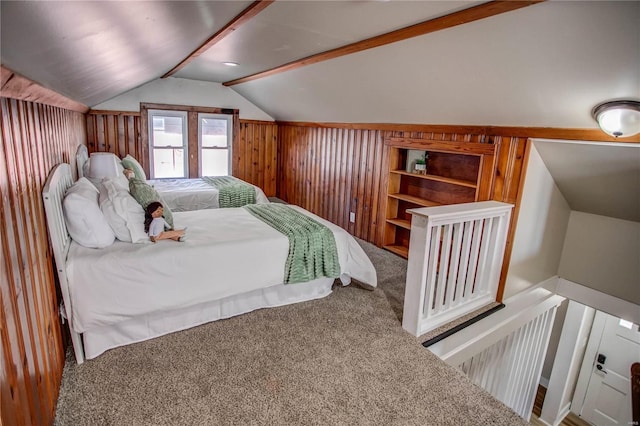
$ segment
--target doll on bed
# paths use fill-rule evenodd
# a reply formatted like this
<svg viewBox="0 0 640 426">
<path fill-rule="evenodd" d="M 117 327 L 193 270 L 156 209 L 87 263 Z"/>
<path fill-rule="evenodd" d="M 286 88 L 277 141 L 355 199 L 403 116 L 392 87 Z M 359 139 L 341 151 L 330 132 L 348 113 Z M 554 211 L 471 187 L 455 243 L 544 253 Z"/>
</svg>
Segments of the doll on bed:
<svg viewBox="0 0 640 426">
<path fill-rule="evenodd" d="M 162 203 L 153 201 L 147 207 L 145 213 L 145 232 L 147 232 L 151 241 L 155 243 L 156 241 L 164 239 L 171 239 L 175 241 L 184 241 L 186 238 L 185 229 L 175 230 L 170 227 L 163 217 L 163 211 L 164 213 Z"/>
</svg>

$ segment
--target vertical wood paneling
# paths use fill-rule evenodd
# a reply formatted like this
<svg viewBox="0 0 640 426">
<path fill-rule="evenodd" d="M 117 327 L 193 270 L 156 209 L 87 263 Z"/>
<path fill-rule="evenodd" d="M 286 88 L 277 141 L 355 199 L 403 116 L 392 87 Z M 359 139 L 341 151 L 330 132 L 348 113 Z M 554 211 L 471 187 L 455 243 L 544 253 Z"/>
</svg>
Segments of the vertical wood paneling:
<svg viewBox="0 0 640 426">
<path fill-rule="evenodd" d="M 89 152 L 111 152 L 122 158 L 129 154 L 142 161 L 142 148 L 139 144 L 140 113 L 134 112 L 122 112 L 116 111 L 112 112 L 104 111 L 97 112 L 86 115 L 86 121 L 88 148 Z"/>
<path fill-rule="evenodd" d="M 489 128 L 477 127 L 478 133 L 469 133 L 470 128 L 451 126 L 407 126 L 407 130 L 384 130 L 375 125 L 351 126 L 347 124 L 330 127 L 308 123 L 279 123 L 278 132 L 280 163 L 281 170 L 278 176 L 278 197 L 303 207 L 349 231 L 352 235 L 381 246 L 386 205 L 386 188 L 388 180 L 388 152 L 383 143 L 385 138 L 392 137 L 455 141 L 466 143 L 499 143 L 500 147 L 496 163 L 487 165 L 494 170 L 495 180 L 493 191 L 486 187 L 487 198 L 503 201 L 515 203 L 520 181 L 526 138 L 498 136 L 482 133 Z M 355 213 L 355 224 L 349 221 L 350 212 Z"/>
<path fill-rule="evenodd" d="M 381 126 L 371 125 L 369 129 L 364 125 L 351 126 L 347 124 L 330 127 L 319 123 L 279 123 L 278 131 L 280 167 L 277 196 L 292 204 L 299 205 L 340 226 L 356 237 L 381 246 L 384 240 L 384 219 L 386 214 L 389 161 L 389 149 L 384 146 L 384 139 L 390 137 L 453 141 L 462 143 L 492 143 L 498 145 L 498 151 L 492 164 L 483 164 L 483 175 L 493 176 L 493 188 L 489 180 L 481 181 L 482 199 L 491 199 L 516 204 L 516 213 L 524 163 L 524 155 L 528 140 L 525 136 L 505 136 L 502 128 L 455 126 L 408 126 L 405 132 L 400 125 L 394 125 L 394 130 L 386 130 Z M 515 212 L 509 230 L 505 257 L 498 295 L 500 301 L 502 297 L 517 217 Z M 349 221 L 350 212 L 355 214 L 355 224 Z M 494 136 L 493 131 L 502 133 Z"/>
<path fill-rule="evenodd" d="M 267 196 L 275 196 L 278 182 L 278 140 L 277 123 L 247 120 L 240 120 L 238 128 L 234 130 L 238 136 L 233 146 L 232 161 L 232 174 L 261 188 Z M 145 171 L 149 173 L 146 127 L 140 113 L 134 112 L 110 111 L 94 111 L 86 115 L 86 123 L 88 146 L 89 152 L 101 151 L 112 152 L 122 158 L 128 154 L 133 156 L 140 161 Z M 189 124 L 193 132 L 197 135 L 197 122 L 195 112 L 190 117 Z M 190 166 L 190 170 L 197 170 L 196 166 Z M 198 177 L 194 175 L 189 177 Z"/>
<path fill-rule="evenodd" d="M 1 365 L 2 390 L 1 405 L 2 421 L 6 424 L 52 424 L 64 362 L 64 347 L 58 313 L 55 278 L 41 197 L 41 192 L 49 170 L 60 161 L 73 163 L 75 150 L 79 144 L 86 144 L 87 128 L 83 114 L 45 105 L 0 97 L 2 113 L 0 149 L 0 247 L 2 254 L 0 301 L 2 308 L 0 334 L 2 340 Z"/>
<path fill-rule="evenodd" d="M 278 179 L 278 156 L 277 123 L 271 122 L 240 120 L 240 134 L 238 140 L 238 146 L 233 148 L 239 150 L 239 167 L 233 171 L 233 175 L 261 188 L 266 196 L 275 196 Z"/>
</svg>

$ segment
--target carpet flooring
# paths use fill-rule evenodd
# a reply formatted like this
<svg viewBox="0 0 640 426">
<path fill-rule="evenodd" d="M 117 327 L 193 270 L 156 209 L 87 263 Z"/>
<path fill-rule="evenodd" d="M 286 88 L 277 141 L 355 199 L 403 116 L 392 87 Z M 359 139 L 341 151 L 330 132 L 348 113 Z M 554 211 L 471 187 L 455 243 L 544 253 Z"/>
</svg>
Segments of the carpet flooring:
<svg viewBox="0 0 640 426">
<path fill-rule="evenodd" d="M 109 351 L 78 366 L 69 350 L 63 376 L 54 425 L 464 425 L 516 425 L 528 423 L 481 388 L 473 384 L 458 370 L 446 364 L 422 346 L 419 341 L 401 328 L 406 260 L 359 240 L 378 271 L 378 288 L 371 290 L 354 283 L 346 287 L 336 287 L 334 292 L 323 299 L 270 309 L 264 309 Z"/>
</svg>

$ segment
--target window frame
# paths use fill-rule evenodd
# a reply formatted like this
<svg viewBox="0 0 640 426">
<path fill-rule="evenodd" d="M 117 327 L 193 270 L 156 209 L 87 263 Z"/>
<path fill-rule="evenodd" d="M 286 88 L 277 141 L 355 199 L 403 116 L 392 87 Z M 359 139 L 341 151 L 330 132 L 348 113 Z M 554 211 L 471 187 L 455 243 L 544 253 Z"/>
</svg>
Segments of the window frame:
<svg viewBox="0 0 640 426">
<path fill-rule="evenodd" d="M 149 110 L 159 110 L 186 111 L 188 114 L 188 124 L 187 128 L 189 153 L 188 160 L 187 178 L 198 178 L 200 174 L 199 163 L 198 130 L 197 113 L 216 114 L 230 115 L 232 119 L 232 134 L 229 155 L 229 175 L 232 175 L 234 170 L 238 169 L 239 163 L 238 152 L 235 148 L 239 145 L 240 130 L 239 109 L 182 105 L 147 103 L 141 101 L 140 106 L 140 134 L 142 150 L 142 157 L 146 160 L 143 166 L 147 175 L 151 176 L 149 164 L 150 145 L 149 134 Z"/>
<path fill-rule="evenodd" d="M 227 150 L 227 168 L 228 172 L 227 175 L 231 176 L 233 171 L 232 163 L 233 153 L 233 117 L 228 114 L 224 114 L 202 113 L 197 113 L 198 133 L 198 154 L 199 158 L 198 165 L 198 174 L 201 178 L 203 175 L 203 156 L 201 156 L 202 150 Z M 208 118 L 219 120 L 223 120 L 227 121 L 227 147 L 202 147 L 202 128 L 203 120 Z"/>
<path fill-rule="evenodd" d="M 153 134 L 154 129 L 153 118 L 155 116 L 170 117 L 178 117 L 182 118 L 182 134 L 183 142 L 182 149 L 184 150 L 183 163 L 183 168 L 185 172 L 182 177 L 170 177 L 173 178 L 187 178 L 189 174 L 189 166 L 188 162 L 189 154 L 188 118 L 188 113 L 185 111 L 171 110 L 149 109 L 148 112 L 148 139 L 147 144 L 149 151 L 148 157 L 149 165 L 149 173 L 150 179 L 164 179 L 155 177 L 154 150 L 172 149 L 173 150 L 180 148 L 170 146 L 162 147 L 157 147 L 152 144 Z"/>
</svg>

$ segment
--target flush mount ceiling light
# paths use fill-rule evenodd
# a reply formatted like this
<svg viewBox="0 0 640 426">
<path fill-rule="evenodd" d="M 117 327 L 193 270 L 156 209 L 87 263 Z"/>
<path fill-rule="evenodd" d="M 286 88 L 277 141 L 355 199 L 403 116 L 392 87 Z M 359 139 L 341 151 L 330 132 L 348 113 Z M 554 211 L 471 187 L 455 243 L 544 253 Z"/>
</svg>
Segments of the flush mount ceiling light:
<svg viewBox="0 0 640 426">
<path fill-rule="evenodd" d="M 239 65 L 239 64 L 235 62 L 231 62 L 227 61 L 228 62 L 222 62 L 224 65 L 234 67 Z"/>
<path fill-rule="evenodd" d="M 640 132 L 640 102 L 631 100 L 618 100 L 601 103 L 592 110 L 592 115 L 604 132 L 615 137 L 630 137 Z"/>
</svg>

